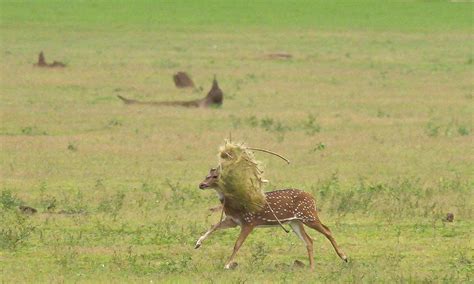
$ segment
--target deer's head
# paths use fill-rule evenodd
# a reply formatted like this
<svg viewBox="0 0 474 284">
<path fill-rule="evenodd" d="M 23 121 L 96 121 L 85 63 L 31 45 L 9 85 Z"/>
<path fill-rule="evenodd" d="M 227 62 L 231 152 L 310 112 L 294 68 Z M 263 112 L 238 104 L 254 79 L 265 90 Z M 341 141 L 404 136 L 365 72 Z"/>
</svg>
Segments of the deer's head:
<svg viewBox="0 0 474 284">
<path fill-rule="evenodd" d="M 218 184 L 219 174 L 219 173 L 218 169 L 214 168 L 212 168 L 209 173 L 201 183 L 199 184 L 199 188 L 201 189 L 212 188 L 216 188 Z"/>
</svg>

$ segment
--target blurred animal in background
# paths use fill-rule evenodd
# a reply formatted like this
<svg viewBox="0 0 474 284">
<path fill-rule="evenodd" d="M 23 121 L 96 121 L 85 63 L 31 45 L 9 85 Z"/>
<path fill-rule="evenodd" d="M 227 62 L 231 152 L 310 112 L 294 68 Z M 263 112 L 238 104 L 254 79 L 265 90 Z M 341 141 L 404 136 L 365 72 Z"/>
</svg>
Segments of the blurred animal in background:
<svg viewBox="0 0 474 284">
<path fill-rule="evenodd" d="M 218 84 L 215 74 L 214 76 L 213 83 L 211 89 L 205 98 L 206 102 L 206 104 L 211 105 L 222 105 L 223 101 L 223 92 L 218 85 Z"/>
<path fill-rule="evenodd" d="M 190 77 L 186 72 L 180 71 L 173 75 L 173 79 L 176 87 L 179 88 L 192 88 L 195 86 L 194 83 Z"/>
<path fill-rule="evenodd" d="M 287 60 L 292 59 L 293 56 L 291 54 L 283 52 L 278 52 L 280 53 L 273 53 L 267 54 L 267 58 L 272 59 L 285 59 Z"/>
<path fill-rule="evenodd" d="M 66 64 L 63 63 L 58 61 L 53 61 L 53 63 L 49 64 L 46 62 L 45 57 L 43 51 L 39 52 L 38 61 L 34 66 L 39 67 L 46 67 L 53 68 L 57 67 L 61 68 L 66 67 Z"/>
<path fill-rule="evenodd" d="M 453 222 L 454 220 L 454 214 L 450 212 L 448 214 L 447 212 L 445 219 L 444 217 L 443 221 L 448 222 Z"/>
<path fill-rule="evenodd" d="M 19 208 L 22 213 L 30 215 L 37 213 L 37 209 L 34 208 L 29 206 L 24 205 L 20 205 Z"/>
<path fill-rule="evenodd" d="M 213 82 L 211 89 L 206 96 L 202 99 L 193 100 L 187 101 L 163 101 L 159 102 L 149 101 L 140 101 L 126 98 L 122 96 L 118 95 L 117 97 L 124 102 L 124 104 L 130 105 L 131 104 L 143 105 L 164 106 L 179 106 L 193 108 L 203 108 L 218 107 L 222 105 L 223 101 L 223 93 L 219 86 L 215 76 Z"/>
</svg>

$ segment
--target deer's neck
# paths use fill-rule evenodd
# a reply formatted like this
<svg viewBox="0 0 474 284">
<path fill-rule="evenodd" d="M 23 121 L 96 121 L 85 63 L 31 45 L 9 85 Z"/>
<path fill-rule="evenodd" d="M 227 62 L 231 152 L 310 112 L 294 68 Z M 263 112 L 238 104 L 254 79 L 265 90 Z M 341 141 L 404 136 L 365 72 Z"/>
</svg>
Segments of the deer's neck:
<svg viewBox="0 0 474 284">
<path fill-rule="evenodd" d="M 220 192 L 216 190 L 216 192 L 218 196 L 219 200 L 221 204 L 224 204 L 225 197 L 224 197 L 223 193 Z"/>
</svg>

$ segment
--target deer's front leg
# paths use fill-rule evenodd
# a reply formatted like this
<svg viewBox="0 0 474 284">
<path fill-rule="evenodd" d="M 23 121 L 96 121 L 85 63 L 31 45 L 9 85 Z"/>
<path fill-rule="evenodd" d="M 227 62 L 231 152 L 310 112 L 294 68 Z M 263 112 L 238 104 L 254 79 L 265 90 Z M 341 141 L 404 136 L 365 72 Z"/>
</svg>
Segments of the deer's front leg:
<svg viewBox="0 0 474 284">
<path fill-rule="evenodd" d="M 199 248 L 202 244 L 202 240 L 203 241 L 211 234 L 215 231 L 217 230 L 231 228 L 236 227 L 237 225 L 231 218 L 227 218 L 227 216 L 224 220 L 212 226 L 205 234 L 200 237 L 196 243 L 195 248 L 195 249 Z"/>
<path fill-rule="evenodd" d="M 225 264 L 225 269 L 229 269 L 232 268 L 232 262 L 236 254 L 247 237 L 251 232 L 253 230 L 254 226 L 247 225 L 243 225 L 239 236 L 234 246 L 234 248 L 233 252 L 226 265 Z"/>
</svg>

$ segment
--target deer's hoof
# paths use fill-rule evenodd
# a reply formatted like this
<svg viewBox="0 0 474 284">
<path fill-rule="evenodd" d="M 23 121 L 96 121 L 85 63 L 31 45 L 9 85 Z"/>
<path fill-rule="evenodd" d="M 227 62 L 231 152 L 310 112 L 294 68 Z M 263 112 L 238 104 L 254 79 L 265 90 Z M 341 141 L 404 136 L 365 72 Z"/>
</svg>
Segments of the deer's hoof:
<svg viewBox="0 0 474 284">
<path fill-rule="evenodd" d="M 342 258 L 344 262 L 346 262 L 347 264 L 348 260 L 347 256 L 343 256 L 343 258 Z"/>
<path fill-rule="evenodd" d="M 226 264 L 224 268 L 230 270 L 231 270 L 235 269 L 238 265 L 239 264 L 235 262 L 231 262 L 231 263 Z"/>
<path fill-rule="evenodd" d="M 197 242 L 194 248 L 197 249 L 201 247 L 201 243 L 198 242 L 198 244 Z"/>
</svg>

